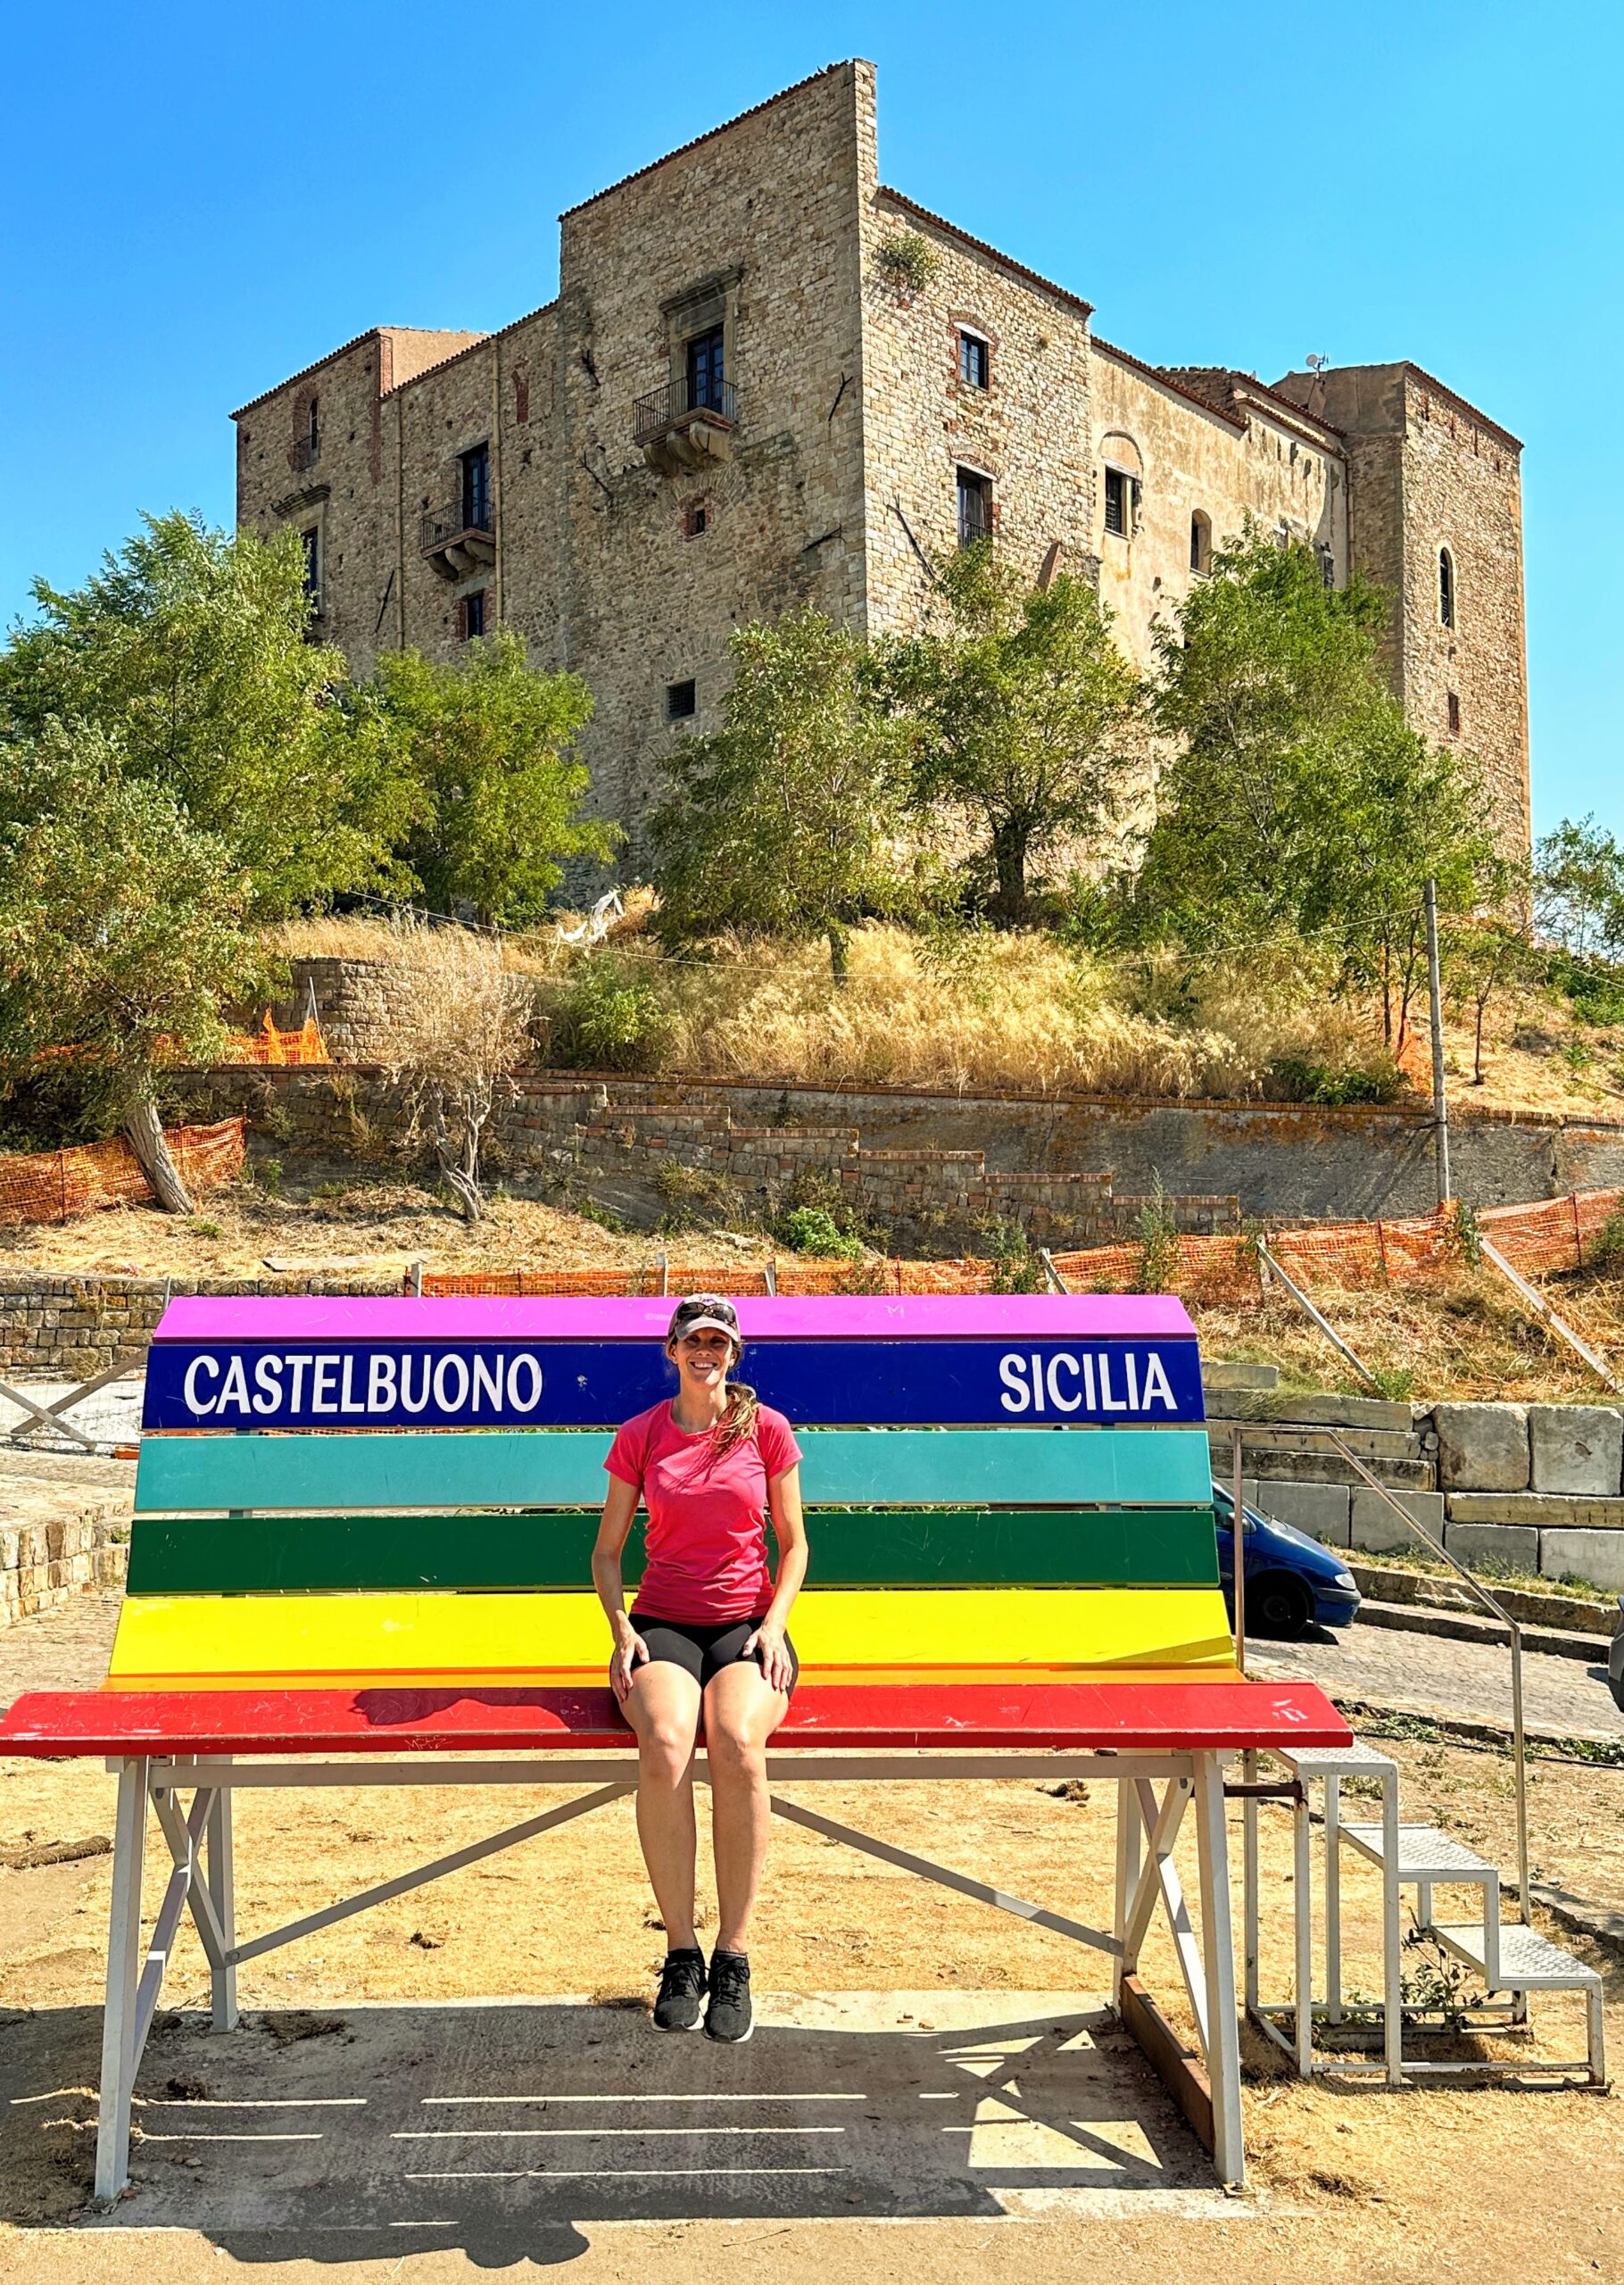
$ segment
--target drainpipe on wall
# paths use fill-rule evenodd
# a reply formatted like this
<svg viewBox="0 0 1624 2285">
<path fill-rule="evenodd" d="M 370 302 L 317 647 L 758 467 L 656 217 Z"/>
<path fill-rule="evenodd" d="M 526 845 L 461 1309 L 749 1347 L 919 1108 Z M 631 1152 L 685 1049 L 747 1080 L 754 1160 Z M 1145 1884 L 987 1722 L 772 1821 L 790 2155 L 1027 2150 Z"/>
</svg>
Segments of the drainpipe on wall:
<svg viewBox="0 0 1624 2285">
<path fill-rule="evenodd" d="M 493 486 L 493 536 L 495 552 L 493 570 L 493 616 L 497 623 L 501 623 L 503 613 L 503 559 L 502 531 L 504 513 L 501 462 L 501 403 L 500 334 L 493 343 L 492 407 L 491 415 L 491 451 Z"/>
</svg>

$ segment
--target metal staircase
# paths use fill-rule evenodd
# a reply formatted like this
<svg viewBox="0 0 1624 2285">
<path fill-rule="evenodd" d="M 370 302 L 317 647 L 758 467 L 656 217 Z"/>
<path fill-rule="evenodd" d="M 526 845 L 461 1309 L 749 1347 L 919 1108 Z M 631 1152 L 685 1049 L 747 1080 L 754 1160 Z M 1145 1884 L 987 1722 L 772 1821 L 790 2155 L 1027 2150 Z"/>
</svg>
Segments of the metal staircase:
<svg viewBox="0 0 1624 2285">
<path fill-rule="evenodd" d="M 1243 1866 L 1247 2011 L 1261 2030 L 1294 2059 L 1299 2075 L 1383 2073 L 1391 2086 L 1422 2074 L 1522 2079 L 1583 2076 L 1592 2087 L 1605 2086 L 1602 1980 L 1596 1972 L 1522 1922 L 1502 1923 L 1500 1869 L 1454 1837 L 1431 1825 L 1404 1823 L 1399 1816 L 1397 1764 L 1389 1757 L 1358 1742 L 1343 1750 L 1274 1754 L 1293 1778 L 1295 1991 L 1288 2002 L 1264 2002 L 1259 1994 L 1258 1798 L 1245 1797 Z M 1580 1992 L 1587 2007 L 1587 2053 L 1582 2062 L 1528 2056 L 1504 2060 L 1439 2059 L 1404 2053 L 1406 2029 L 1413 2041 L 1426 2033 L 1520 2031 L 1528 2023 L 1528 1995 L 1534 1990 Z M 1373 2008 L 1355 2007 L 1343 1996 L 1341 1855 L 1345 1848 L 1379 1869 L 1382 1883 L 1382 1995 Z M 1414 1890 L 1413 1936 L 1431 1940 L 1438 1959 L 1462 1963 L 1481 1981 L 1481 1993 L 1445 2004 L 1441 1997 L 1404 1997 L 1403 1975 L 1403 1894 Z M 1314 1997 L 1311 1787 L 1323 1788 L 1324 1972 L 1322 1994 Z M 1380 1817 L 1343 1820 L 1341 1786 L 1354 1777 L 1376 1781 L 1382 1795 Z M 1479 1892 L 1478 1918 L 1435 1917 L 1434 1888 Z M 1383 2056 L 1379 2062 L 1349 2047 L 1367 2016 L 1380 2023 Z M 1335 2036 L 1315 2046 L 1316 2025 Z"/>
</svg>

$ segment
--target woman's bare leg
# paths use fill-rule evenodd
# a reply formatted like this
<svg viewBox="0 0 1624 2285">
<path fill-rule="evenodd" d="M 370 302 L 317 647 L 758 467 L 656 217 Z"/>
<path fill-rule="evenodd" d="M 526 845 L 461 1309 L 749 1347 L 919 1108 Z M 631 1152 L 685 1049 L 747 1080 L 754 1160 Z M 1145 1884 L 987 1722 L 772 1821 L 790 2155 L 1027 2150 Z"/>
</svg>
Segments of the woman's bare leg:
<svg viewBox="0 0 1624 2285">
<path fill-rule="evenodd" d="M 766 1853 L 770 1815 L 766 1764 L 766 1744 L 788 1709 L 788 1693 L 769 1689 L 759 1666 L 750 1660 L 726 1666 L 714 1677 L 704 1692 L 705 1727 L 713 1800 L 713 1836 L 719 1914 L 717 1949 L 733 1952 L 748 1952 L 750 1922 Z"/>
<path fill-rule="evenodd" d="M 684 1668 L 666 1660 L 637 1666 L 624 1709 L 640 1741 L 640 1774 L 636 1799 L 636 1828 L 670 1950 L 694 1946 L 696 1835 L 692 1768 L 701 1698 L 699 1682 Z"/>
</svg>

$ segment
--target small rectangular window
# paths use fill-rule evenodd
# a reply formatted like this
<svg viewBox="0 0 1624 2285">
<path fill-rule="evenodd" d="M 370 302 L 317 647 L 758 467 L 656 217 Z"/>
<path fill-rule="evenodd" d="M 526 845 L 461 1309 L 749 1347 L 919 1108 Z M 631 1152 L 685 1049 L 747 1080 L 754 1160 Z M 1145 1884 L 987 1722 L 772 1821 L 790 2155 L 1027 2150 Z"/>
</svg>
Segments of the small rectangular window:
<svg viewBox="0 0 1624 2285">
<path fill-rule="evenodd" d="M 984 338 L 961 330 L 959 337 L 959 375 L 962 381 L 969 386 L 984 390 L 990 386 L 990 347 Z"/>
<path fill-rule="evenodd" d="M 485 590 L 474 592 L 461 598 L 459 604 L 459 633 L 460 639 L 467 640 L 482 637 L 485 631 Z"/>
<path fill-rule="evenodd" d="M 320 603 L 320 578 L 319 535 L 318 528 L 313 527 L 303 531 L 301 536 L 303 556 L 303 590 L 307 602 L 319 611 Z"/>
<path fill-rule="evenodd" d="M 968 547 L 990 537 L 992 528 L 992 486 L 990 478 L 975 471 L 962 468 L 957 470 L 957 541 L 961 548 Z"/>
<path fill-rule="evenodd" d="M 1123 471 L 1107 467 L 1105 472 L 1105 494 L 1104 514 L 1106 533 L 1125 536 L 1128 529 L 1128 478 Z"/>
<path fill-rule="evenodd" d="M 697 710 L 696 683 L 692 678 L 669 684 L 666 689 L 666 717 L 673 721 L 693 718 Z"/>
<path fill-rule="evenodd" d="M 1462 726 L 1462 712 L 1459 694 L 1450 690 L 1446 694 L 1447 727 L 1451 735 L 1459 735 Z"/>
</svg>

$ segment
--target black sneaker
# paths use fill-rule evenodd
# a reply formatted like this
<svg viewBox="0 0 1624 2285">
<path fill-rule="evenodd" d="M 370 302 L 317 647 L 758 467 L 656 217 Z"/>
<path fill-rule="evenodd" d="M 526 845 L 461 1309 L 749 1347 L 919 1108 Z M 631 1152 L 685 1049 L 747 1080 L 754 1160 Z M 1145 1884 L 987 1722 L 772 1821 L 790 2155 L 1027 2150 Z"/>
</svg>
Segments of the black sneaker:
<svg viewBox="0 0 1624 2285">
<path fill-rule="evenodd" d="M 713 2040 L 727 2043 L 742 2043 L 749 2040 L 753 2032 L 750 1965 L 747 1954 L 718 1950 L 713 1954 L 710 1974 L 710 1996 L 704 2023 L 705 2033 Z"/>
<path fill-rule="evenodd" d="M 670 1950 L 666 1957 L 653 2012 L 654 2028 L 666 2032 L 692 2032 L 700 2027 L 701 2007 L 708 1987 L 707 1967 L 702 1952 L 696 1947 Z"/>
</svg>

